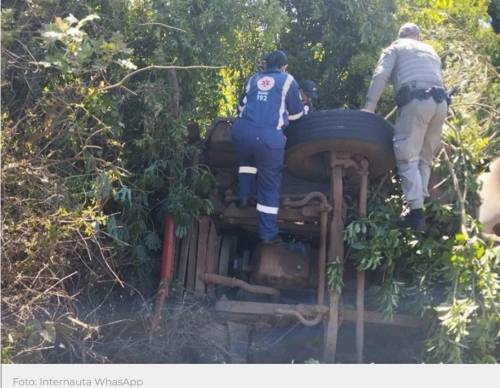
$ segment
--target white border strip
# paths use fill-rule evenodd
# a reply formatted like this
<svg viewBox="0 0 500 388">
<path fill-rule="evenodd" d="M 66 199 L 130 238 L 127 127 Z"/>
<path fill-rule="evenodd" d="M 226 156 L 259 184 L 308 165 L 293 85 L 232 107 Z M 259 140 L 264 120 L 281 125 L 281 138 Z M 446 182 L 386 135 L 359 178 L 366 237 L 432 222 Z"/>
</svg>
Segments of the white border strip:
<svg viewBox="0 0 500 388">
<path fill-rule="evenodd" d="M 304 115 L 304 112 L 300 112 L 298 113 L 293 115 L 289 115 L 288 118 L 291 121 L 296 120 L 300 118 Z"/>
<path fill-rule="evenodd" d="M 279 111 L 279 119 L 277 128 L 280 129 L 283 127 L 284 123 L 283 114 L 284 116 L 285 110 L 285 99 L 291 84 L 293 80 L 293 77 L 289 74 L 287 74 L 287 77 L 284 83 L 282 91 L 281 99 L 281 103 Z"/>
<path fill-rule="evenodd" d="M 245 95 L 242 101 L 243 105 L 243 106 L 239 106 L 238 109 L 240 110 L 240 114 L 239 117 L 243 117 L 243 113 L 246 107 L 247 103 L 247 96 L 249 92 L 251 87 L 251 83 L 255 75 L 252 75 L 248 81 L 245 90 Z M 239 108 L 241 107 L 241 109 Z"/>
<path fill-rule="evenodd" d="M 240 166 L 239 169 L 239 173 L 256 174 L 257 174 L 257 169 L 256 167 L 246 166 Z"/>
<path fill-rule="evenodd" d="M 263 213 L 277 215 L 278 213 L 279 208 L 277 207 L 272 207 L 259 204 L 258 203 L 256 207 L 257 211 L 258 211 Z"/>
<path fill-rule="evenodd" d="M 458 388 L 466 388 L 482 386 L 494 386 L 494 381 L 498 381 L 500 366 L 496 364 L 456 364 L 452 365 L 440 364 L 394 364 L 390 365 L 378 364 L 292 364 L 198 364 L 194 365 L 178 364 L 106 364 L 102 365 L 90 364 L 1 364 L 1 386 L 5 388 L 25 388 L 30 387 L 59 388 L 85 387 L 90 388 L 153 388 L 175 386 L 181 381 L 184 387 L 197 386 L 228 388 L 234 388 L 236 380 L 239 388 L 248 388 L 278 386 L 292 388 L 301 388 L 313 385 L 322 386 L 334 376 L 336 386 L 388 388 L 416 388 L 440 386 Z M 59 384 L 59 380 L 88 380 L 88 384 Z M 52 379 L 52 383 L 40 383 Z M 99 380 L 104 380 L 105 384 L 98 384 Z"/>
</svg>

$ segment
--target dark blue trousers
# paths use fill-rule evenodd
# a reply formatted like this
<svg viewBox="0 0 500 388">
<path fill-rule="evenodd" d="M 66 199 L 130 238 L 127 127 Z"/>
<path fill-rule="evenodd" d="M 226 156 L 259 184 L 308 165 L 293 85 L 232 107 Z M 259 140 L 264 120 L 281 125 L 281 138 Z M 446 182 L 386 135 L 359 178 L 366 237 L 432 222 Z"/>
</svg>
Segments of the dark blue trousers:
<svg viewBox="0 0 500 388">
<path fill-rule="evenodd" d="M 281 182 L 286 137 L 281 130 L 274 128 L 259 128 L 246 120 L 238 119 L 232 127 L 232 139 L 239 156 L 240 163 L 239 170 L 239 197 L 247 200 L 255 194 L 255 182 L 257 187 L 257 210 L 259 234 L 262 240 L 268 241 L 277 237 L 279 230 L 277 220 L 279 206 Z"/>
</svg>

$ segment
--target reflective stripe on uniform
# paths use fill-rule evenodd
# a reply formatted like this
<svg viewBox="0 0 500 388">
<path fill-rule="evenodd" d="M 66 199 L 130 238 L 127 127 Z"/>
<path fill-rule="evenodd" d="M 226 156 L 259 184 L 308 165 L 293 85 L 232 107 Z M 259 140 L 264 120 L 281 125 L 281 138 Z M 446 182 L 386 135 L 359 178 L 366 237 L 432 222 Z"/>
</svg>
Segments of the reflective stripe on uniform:
<svg viewBox="0 0 500 388">
<path fill-rule="evenodd" d="M 277 207 L 272 207 L 259 204 L 258 203 L 256 207 L 257 211 L 258 211 L 263 213 L 276 215 L 278 212 L 279 208 Z"/>
<path fill-rule="evenodd" d="M 290 121 L 296 120 L 300 118 L 304 113 L 305 112 L 300 112 L 294 115 L 289 115 L 289 117 L 288 117 Z"/>
<path fill-rule="evenodd" d="M 279 111 L 279 115 L 278 128 L 282 128 L 284 124 L 284 121 L 283 116 L 285 112 L 285 104 L 286 96 L 293 80 L 293 77 L 289 74 L 287 74 L 287 77 L 284 83 L 282 91 L 281 99 L 281 103 Z"/>
<path fill-rule="evenodd" d="M 256 174 L 257 174 L 257 169 L 256 167 L 246 166 L 240 166 L 239 169 L 239 173 Z"/>
<path fill-rule="evenodd" d="M 250 90 L 251 86 L 251 83 L 254 77 L 253 75 L 248 81 L 245 90 L 245 95 L 242 101 L 242 104 L 244 105 L 240 105 L 238 108 L 240 112 L 240 113 L 239 117 L 243 117 L 243 113 L 245 109 L 247 102 L 247 95 Z"/>
</svg>

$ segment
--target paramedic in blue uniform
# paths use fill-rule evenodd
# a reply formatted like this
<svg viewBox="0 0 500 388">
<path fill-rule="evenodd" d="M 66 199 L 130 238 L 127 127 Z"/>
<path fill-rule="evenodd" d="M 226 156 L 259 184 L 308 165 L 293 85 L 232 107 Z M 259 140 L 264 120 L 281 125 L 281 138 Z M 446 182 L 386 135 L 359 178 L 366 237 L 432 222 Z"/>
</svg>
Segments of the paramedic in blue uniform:
<svg viewBox="0 0 500 388">
<path fill-rule="evenodd" d="M 317 87 L 314 81 L 310 80 L 305 80 L 300 83 L 300 91 L 303 102 L 304 108 L 304 116 L 314 111 L 313 100 L 317 99 L 318 95 L 317 91 Z"/>
<path fill-rule="evenodd" d="M 239 194 L 241 206 L 247 206 L 249 199 L 253 196 L 255 188 L 255 179 L 257 183 L 257 211 L 259 235 L 265 243 L 275 243 L 280 241 L 277 219 L 279 207 L 281 179 L 281 173 L 283 166 L 286 138 L 282 130 L 292 120 L 296 120 L 302 117 L 305 112 L 298 85 L 293 76 L 287 73 L 288 62 L 286 54 L 280 50 L 276 50 L 267 55 L 265 59 L 265 70 L 254 74 L 248 80 L 244 91 L 240 98 L 238 109 L 240 114 L 232 127 L 232 139 L 239 156 Z"/>
</svg>

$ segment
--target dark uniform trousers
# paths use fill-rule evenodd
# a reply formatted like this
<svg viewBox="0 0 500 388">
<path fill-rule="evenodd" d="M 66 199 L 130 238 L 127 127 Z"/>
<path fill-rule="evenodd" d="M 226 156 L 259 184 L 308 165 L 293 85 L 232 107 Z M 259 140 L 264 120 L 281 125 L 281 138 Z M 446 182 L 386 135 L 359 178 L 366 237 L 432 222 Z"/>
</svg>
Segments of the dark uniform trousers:
<svg viewBox="0 0 500 388">
<path fill-rule="evenodd" d="M 255 126 L 252 122 L 239 119 L 232 127 L 232 139 L 240 158 L 239 177 L 239 197 L 247 200 L 255 194 L 255 182 L 257 182 L 257 211 L 259 234 L 262 239 L 268 241 L 277 237 L 278 231 L 277 217 L 279 208 L 280 192 L 286 137 L 281 130 L 274 128 L 263 128 Z"/>
</svg>

